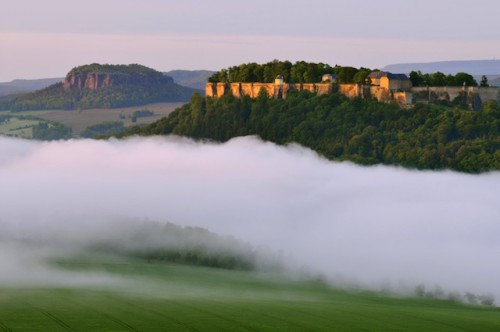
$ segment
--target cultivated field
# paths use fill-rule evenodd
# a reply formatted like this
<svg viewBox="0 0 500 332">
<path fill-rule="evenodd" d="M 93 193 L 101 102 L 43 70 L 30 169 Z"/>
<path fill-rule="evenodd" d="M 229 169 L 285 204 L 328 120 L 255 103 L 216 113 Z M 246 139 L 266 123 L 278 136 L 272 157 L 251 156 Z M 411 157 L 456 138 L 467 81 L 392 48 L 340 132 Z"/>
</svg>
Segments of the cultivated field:
<svg viewBox="0 0 500 332">
<path fill-rule="evenodd" d="M 99 109 L 77 110 L 68 111 L 56 110 L 28 111 L 14 113 L 6 111 L 0 113 L 12 116 L 9 121 L 0 124 L 0 135 L 4 135 L 28 138 L 32 138 L 32 127 L 37 125 L 42 122 L 58 122 L 72 129 L 73 136 L 78 137 L 87 127 L 106 122 L 115 121 L 123 122 L 125 127 L 136 125 L 151 123 L 167 115 L 184 104 L 182 103 L 156 103 L 147 105 L 133 107 L 110 109 Z M 139 110 L 148 110 L 154 113 L 154 116 L 142 117 L 137 117 L 136 122 L 132 122 L 132 115 Z M 29 120 L 24 118 L 29 116 Z"/>
<path fill-rule="evenodd" d="M 147 105 L 123 108 L 109 109 L 95 109 L 81 110 L 63 111 L 59 110 L 48 112 L 44 112 L 39 115 L 32 114 L 46 120 L 58 122 L 72 129 L 73 135 L 78 136 L 86 127 L 110 121 L 122 121 L 126 127 L 134 125 L 151 123 L 167 115 L 185 103 L 156 103 Z M 137 118 L 137 122 L 133 123 L 131 119 L 132 114 L 138 110 L 148 110 L 154 112 L 155 116 Z"/>
<path fill-rule="evenodd" d="M 0 135 L 4 135 L 17 137 L 28 138 L 32 138 L 32 127 L 37 125 L 41 122 L 45 122 L 46 121 L 41 121 L 34 119 L 28 119 L 12 117 L 8 120 L 4 122 L 0 123 Z"/>
<path fill-rule="evenodd" d="M 93 286 L 4 288 L 0 290 L 0 331 L 427 331 L 500 331 L 500 310 L 496 308 L 474 307 L 450 302 L 427 299 L 405 299 L 362 292 L 349 292 L 333 289 L 318 281 L 306 281 L 290 280 L 277 275 L 165 264 L 126 259 L 92 261 L 81 260 L 59 263 L 67 269 L 77 273 L 96 271 L 121 277 L 114 286 Z"/>
</svg>

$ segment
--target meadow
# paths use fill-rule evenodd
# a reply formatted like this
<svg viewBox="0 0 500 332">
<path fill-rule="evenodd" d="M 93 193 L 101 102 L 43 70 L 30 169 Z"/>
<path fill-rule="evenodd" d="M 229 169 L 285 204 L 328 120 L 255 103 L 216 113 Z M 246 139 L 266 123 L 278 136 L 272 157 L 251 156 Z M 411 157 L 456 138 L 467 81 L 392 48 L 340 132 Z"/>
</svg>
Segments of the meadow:
<svg viewBox="0 0 500 332">
<path fill-rule="evenodd" d="M 62 260 L 56 263 L 60 268 L 80 274 L 95 271 L 116 276 L 116 282 L 108 285 L 52 287 L 32 286 L 28 287 L 2 288 L 0 292 L 0 331 L 427 331 L 500 331 L 500 309 L 491 307 L 467 306 L 456 302 L 421 298 L 406 298 L 363 291 L 350 291 L 333 288 L 320 280 L 295 279 L 272 273 L 234 271 L 211 268 L 177 265 L 134 259 L 108 257 L 104 259 L 79 258 Z"/>
<path fill-rule="evenodd" d="M 20 117 L 12 117 L 7 121 L 0 123 L 0 135 L 5 135 L 17 137 L 28 138 L 32 138 L 32 127 L 33 127 L 44 121 L 39 120 L 31 118 L 28 119 Z"/>
<path fill-rule="evenodd" d="M 72 129 L 74 135 L 79 135 L 86 127 L 110 121 L 122 121 L 126 127 L 136 125 L 150 123 L 154 122 L 167 115 L 185 103 L 156 103 L 147 105 L 131 107 L 107 109 L 94 109 L 67 111 L 63 111 L 59 110 L 50 112 L 44 112 L 39 116 L 41 119 L 58 122 Z M 131 117 L 135 111 L 145 109 L 154 112 L 154 116 L 138 118 L 136 123 L 131 122 Z"/>
<path fill-rule="evenodd" d="M 32 138 L 32 132 L 31 128 L 41 123 L 53 122 L 60 123 L 72 130 L 73 136 L 78 137 L 87 127 L 111 121 L 123 122 L 125 127 L 151 123 L 158 120 L 167 115 L 177 108 L 183 105 L 183 103 L 156 103 L 147 105 L 123 108 L 105 109 L 71 110 L 73 111 L 57 110 L 50 110 L 11 112 L 6 111 L 0 112 L 0 115 L 7 115 L 11 116 L 10 121 L 2 123 L 0 123 L 0 134 L 24 138 Z M 132 120 L 133 113 L 140 110 L 149 110 L 155 114 L 147 117 L 138 117 L 134 123 Z"/>
</svg>

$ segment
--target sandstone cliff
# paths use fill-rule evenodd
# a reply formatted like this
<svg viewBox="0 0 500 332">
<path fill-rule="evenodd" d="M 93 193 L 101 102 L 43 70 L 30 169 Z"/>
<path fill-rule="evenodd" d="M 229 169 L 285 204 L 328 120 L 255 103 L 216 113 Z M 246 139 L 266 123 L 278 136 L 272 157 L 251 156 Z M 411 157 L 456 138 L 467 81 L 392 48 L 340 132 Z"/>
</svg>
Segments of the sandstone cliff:
<svg viewBox="0 0 500 332">
<path fill-rule="evenodd" d="M 123 85 L 141 85 L 146 86 L 162 84 L 173 84 L 173 79 L 161 73 L 146 67 L 138 65 L 116 66 L 93 64 L 74 68 L 67 75 L 63 84 L 65 90 L 77 88 L 82 89 L 86 88 L 92 91 L 100 89 Z"/>
</svg>

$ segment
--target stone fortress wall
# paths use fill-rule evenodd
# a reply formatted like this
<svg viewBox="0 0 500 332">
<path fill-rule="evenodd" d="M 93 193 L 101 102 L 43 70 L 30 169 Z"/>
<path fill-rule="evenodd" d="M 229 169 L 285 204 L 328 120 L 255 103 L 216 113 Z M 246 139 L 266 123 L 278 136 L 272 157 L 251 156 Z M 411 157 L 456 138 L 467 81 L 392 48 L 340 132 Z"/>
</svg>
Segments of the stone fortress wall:
<svg viewBox="0 0 500 332">
<path fill-rule="evenodd" d="M 495 100 L 500 101 L 500 88 L 496 87 L 411 87 L 404 89 L 407 91 L 394 90 L 378 85 L 345 84 L 325 83 L 301 83 L 297 84 L 283 83 L 206 83 L 206 97 L 220 97 L 227 93 L 231 92 L 233 96 L 239 98 L 245 95 L 255 99 L 263 88 L 267 93 L 270 98 L 286 98 L 287 93 L 291 91 L 309 91 L 318 95 L 327 94 L 337 92 L 341 93 L 350 98 L 360 97 L 363 98 L 374 98 L 381 102 L 396 102 L 402 106 L 413 104 L 417 102 L 429 103 L 441 100 L 446 101 L 452 101 L 458 97 L 462 97 L 471 109 L 480 109 L 482 102 L 489 100 Z"/>
<path fill-rule="evenodd" d="M 229 92 L 230 91 L 234 97 L 240 98 L 244 95 L 253 98 L 257 98 L 261 90 L 264 89 L 270 98 L 286 98 L 287 93 L 290 91 L 309 91 L 319 95 L 331 93 L 333 92 L 334 85 L 330 83 L 300 84 L 291 84 L 285 83 L 278 85 L 274 83 L 207 83 L 205 92 L 207 97 L 220 97 Z"/>
</svg>

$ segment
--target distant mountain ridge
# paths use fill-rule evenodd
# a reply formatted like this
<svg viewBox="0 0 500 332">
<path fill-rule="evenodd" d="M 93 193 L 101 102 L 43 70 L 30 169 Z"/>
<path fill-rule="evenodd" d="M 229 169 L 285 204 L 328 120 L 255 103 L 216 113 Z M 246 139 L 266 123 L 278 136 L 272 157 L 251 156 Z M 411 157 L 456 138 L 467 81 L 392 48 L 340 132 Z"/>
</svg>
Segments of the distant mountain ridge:
<svg viewBox="0 0 500 332">
<path fill-rule="evenodd" d="M 173 71 L 164 72 L 164 74 L 173 78 L 176 83 L 183 86 L 197 89 L 204 90 L 207 81 L 209 77 L 215 73 L 215 71 L 205 70 L 171 70 Z"/>
<path fill-rule="evenodd" d="M 18 79 L 8 82 L 4 82 L 0 83 L 0 96 L 4 96 L 9 95 L 26 93 L 41 89 L 53 84 L 60 82 L 62 82 L 64 78 L 45 78 L 41 79 Z"/>
<path fill-rule="evenodd" d="M 450 74 L 454 75 L 459 72 L 465 72 L 475 76 L 485 75 L 490 76 L 500 76 L 500 60 L 467 60 L 465 61 L 446 61 L 423 63 L 412 63 L 390 64 L 380 69 L 382 70 L 397 73 L 409 73 L 414 70 L 417 71 L 419 70 L 423 73 L 428 73 L 441 72 L 445 74 Z"/>
<path fill-rule="evenodd" d="M 0 97 L 10 95 L 27 93 L 42 89 L 56 83 L 62 82 L 66 79 L 63 76 L 58 78 L 27 79 L 18 79 L 7 82 L 0 82 Z M 163 72 L 163 74 L 172 78 L 173 78 L 174 82 L 182 86 L 200 90 L 204 90 L 207 79 L 214 73 L 214 71 L 206 70 L 172 70 L 167 72 Z"/>
</svg>

